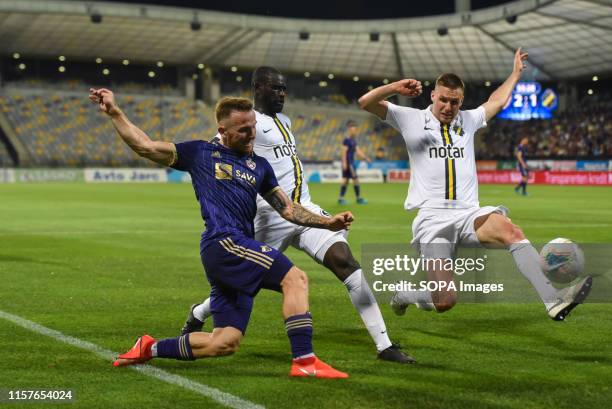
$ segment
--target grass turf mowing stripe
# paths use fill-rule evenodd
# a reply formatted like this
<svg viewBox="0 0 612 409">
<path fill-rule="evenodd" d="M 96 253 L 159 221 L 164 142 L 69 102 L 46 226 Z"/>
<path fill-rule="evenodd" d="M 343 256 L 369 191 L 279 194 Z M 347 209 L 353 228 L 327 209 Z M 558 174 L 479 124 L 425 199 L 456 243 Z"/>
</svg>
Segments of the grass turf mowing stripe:
<svg viewBox="0 0 612 409">
<path fill-rule="evenodd" d="M 222 391 L 177 375 L 172 374 L 161 369 L 148 365 L 139 365 L 130 367 L 138 372 L 165 382 L 176 385 L 212 399 L 217 402 L 228 407 L 236 409 L 265 409 L 265 407 L 243 399 Z M 30 331 L 47 336 L 56 340 L 93 353 L 98 356 L 106 360 L 114 360 L 118 353 L 102 348 L 92 343 L 70 336 L 15 315 L 0 310 L 0 317 Z"/>
</svg>

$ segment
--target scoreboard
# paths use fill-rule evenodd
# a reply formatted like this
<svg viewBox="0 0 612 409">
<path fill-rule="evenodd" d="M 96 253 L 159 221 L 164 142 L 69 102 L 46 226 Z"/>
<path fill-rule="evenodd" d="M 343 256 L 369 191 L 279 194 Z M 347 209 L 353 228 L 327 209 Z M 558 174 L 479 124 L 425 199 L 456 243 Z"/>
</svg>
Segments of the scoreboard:
<svg viewBox="0 0 612 409">
<path fill-rule="evenodd" d="M 548 88 L 542 90 L 541 84 L 537 82 L 518 82 L 510 98 L 498 116 L 498 118 L 514 120 L 545 119 L 550 119 L 553 115 L 553 111 L 558 107 L 558 96 L 552 89 Z"/>
</svg>

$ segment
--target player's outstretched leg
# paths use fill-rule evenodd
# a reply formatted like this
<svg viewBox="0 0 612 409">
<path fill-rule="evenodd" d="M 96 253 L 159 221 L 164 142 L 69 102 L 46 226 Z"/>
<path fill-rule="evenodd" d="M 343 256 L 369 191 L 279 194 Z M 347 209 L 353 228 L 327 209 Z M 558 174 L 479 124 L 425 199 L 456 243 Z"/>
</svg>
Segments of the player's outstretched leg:
<svg viewBox="0 0 612 409">
<path fill-rule="evenodd" d="M 354 258 L 348 245 L 344 242 L 336 242 L 328 249 L 323 258 L 323 264 L 335 274 L 344 284 L 348 291 L 352 303 L 359 314 L 376 346 L 378 353 L 378 358 L 383 360 L 407 364 L 417 362 L 413 357 L 401 351 L 399 345 L 392 343 L 389 338 L 384 320 L 376 300 L 364 277 L 359 264 Z"/>
<path fill-rule="evenodd" d="M 209 357 L 224 356 L 233 354 L 238 348 L 242 337 L 242 330 L 231 327 L 225 327 L 223 328 L 215 328 L 212 333 L 196 332 L 179 336 L 179 337 L 163 339 L 158 341 L 148 335 L 144 335 L 137 340 L 136 343 L 128 352 L 121 354 L 113 364 L 115 366 L 125 366 L 145 363 L 154 358 L 162 358 L 191 361 L 197 359 Z"/>
<path fill-rule="evenodd" d="M 563 321 L 574 308 L 585 300 L 590 291 L 592 283 L 592 277 L 588 276 L 575 285 L 558 291 L 550 282 L 541 269 L 539 255 L 537 251 L 525 236 L 520 228 L 512 223 L 506 216 L 493 213 L 475 219 L 475 228 L 478 238 L 481 243 L 490 247 L 506 247 L 511 253 L 519 270 L 532 285 L 535 289 L 545 306 L 548 314 L 553 320 Z"/>
<path fill-rule="evenodd" d="M 312 318 L 308 310 L 308 282 L 306 274 L 293 265 L 281 282 L 283 297 L 283 314 L 288 337 L 291 345 L 293 359 L 289 375 L 293 377 L 342 378 L 348 378 L 348 374 L 338 371 L 316 357 L 312 345 L 312 335 L 313 331 Z"/>
</svg>

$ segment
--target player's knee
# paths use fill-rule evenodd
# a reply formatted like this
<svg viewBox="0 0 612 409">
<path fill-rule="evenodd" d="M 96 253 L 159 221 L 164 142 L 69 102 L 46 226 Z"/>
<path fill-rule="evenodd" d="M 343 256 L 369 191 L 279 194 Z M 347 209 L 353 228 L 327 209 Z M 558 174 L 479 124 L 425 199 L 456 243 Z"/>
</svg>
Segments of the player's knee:
<svg viewBox="0 0 612 409">
<path fill-rule="evenodd" d="M 308 278 L 305 272 L 298 268 L 293 266 L 286 275 L 281 284 L 283 288 L 287 291 L 306 291 L 308 288 Z"/>
<path fill-rule="evenodd" d="M 510 246 L 511 244 L 519 242 L 525 239 L 525 236 L 522 230 L 519 226 L 515 225 L 508 221 L 509 226 L 505 229 L 505 233 L 503 237 L 503 241 L 506 246 Z"/>
<path fill-rule="evenodd" d="M 323 260 L 323 264 L 333 272 L 340 280 L 344 281 L 354 272 L 360 268 L 360 266 L 353 256 L 348 245 L 344 242 L 338 242 L 331 246 L 326 253 Z"/>
</svg>

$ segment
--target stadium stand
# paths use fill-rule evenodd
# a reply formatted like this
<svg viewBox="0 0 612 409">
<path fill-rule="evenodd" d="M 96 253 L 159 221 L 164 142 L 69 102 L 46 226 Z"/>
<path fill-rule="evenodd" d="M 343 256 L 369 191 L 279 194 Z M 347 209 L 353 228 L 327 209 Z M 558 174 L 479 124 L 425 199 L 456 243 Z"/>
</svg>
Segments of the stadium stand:
<svg viewBox="0 0 612 409">
<path fill-rule="evenodd" d="M 29 153 L 31 166 L 151 166 L 148 161 L 142 160 L 118 139 L 111 125 L 102 115 L 97 113 L 82 92 L 68 91 L 72 89 L 88 89 L 89 85 L 79 82 L 70 82 L 60 91 L 51 91 L 51 85 L 38 81 L 30 81 L 26 87 L 7 87 L 0 96 L 0 106 Z M 287 112 L 293 120 L 293 129 L 301 156 L 305 161 L 331 161 L 339 159 L 341 142 L 345 136 L 345 125 L 348 119 L 361 115 L 359 143 L 365 151 L 373 152 L 384 146 L 388 159 L 400 159 L 406 155 L 401 139 L 394 130 L 371 117 L 356 111 L 355 107 L 333 110 L 327 109 L 323 110 L 316 104 L 298 101 L 291 104 Z M 155 97 L 143 95 L 122 95 L 118 92 L 118 100 L 123 110 L 153 138 L 177 141 L 211 137 L 215 133 L 213 109 L 199 102 L 191 102 L 185 98 L 173 97 Z M 243 92 L 245 98 L 250 96 L 248 92 Z"/>
<path fill-rule="evenodd" d="M 17 135 L 21 139 L 29 154 L 31 166 L 149 166 L 148 162 L 135 155 L 116 135 L 111 124 L 101 113 L 97 113 L 84 93 L 27 91 L 3 93 L 0 97 L 0 105 Z M 159 98 L 126 95 L 118 98 L 123 110 L 146 131 L 152 138 L 169 140 L 170 136 L 175 140 L 183 140 L 194 139 L 203 134 L 210 134 L 209 129 L 213 123 L 211 110 L 204 108 L 203 104 L 182 98 L 170 97 Z"/>
<path fill-rule="evenodd" d="M 511 159 L 514 155 L 514 148 L 521 138 L 526 137 L 530 139 L 530 157 L 537 158 L 569 159 L 584 158 L 594 159 L 610 157 L 612 153 L 612 104 L 609 93 L 596 96 L 589 96 L 582 99 L 579 104 L 558 115 L 551 120 L 533 120 L 522 122 L 508 121 L 496 119 L 477 139 L 477 158 L 482 159 Z"/>
<path fill-rule="evenodd" d="M 82 90 L 88 89 L 90 85 L 78 80 L 65 81 L 60 84 L 31 79 L 11 84 L 0 92 L 0 107 L 29 153 L 29 166 L 151 166 L 148 161 L 141 159 L 117 138 L 110 123 L 90 105 Z M 552 120 L 511 121 L 496 119 L 476 137 L 477 159 L 513 159 L 515 145 L 520 138 L 527 136 L 532 140 L 530 158 L 608 158 L 612 153 L 612 104 L 609 94 L 586 97 L 576 106 L 556 115 Z M 345 125 L 348 119 L 356 119 L 359 125 L 358 143 L 371 157 L 382 147 L 388 160 L 408 159 L 403 141 L 395 130 L 373 117 L 359 112 L 356 106 L 340 103 L 332 106 L 318 101 L 298 100 L 290 95 L 285 111 L 293 121 L 292 126 L 302 160 L 312 162 L 328 162 L 340 159 L 340 146 L 345 134 Z M 119 102 L 128 115 L 154 138 L 177 141 L 199 138 L 209 139 L 216 132 L 212 107 L 177 96 L 180 91 L 167 85 L 154 96 L 149 94 L 155 89 L 143 84 L 129 83 L 117 87 Z M 474 96 L 465 103 L 467 110 L 492 89 L 475 87 L 468 89 L 468 95 Z M 12 160 L 4 145 L 0 145 L 0 166 L 13 166 Z M 423 95 L 413 103 L 415 107 L 428 106 L 428 96 Z M 250 90 L 243 88 L 239 95 L 250 98 Z"/>
</svg>

